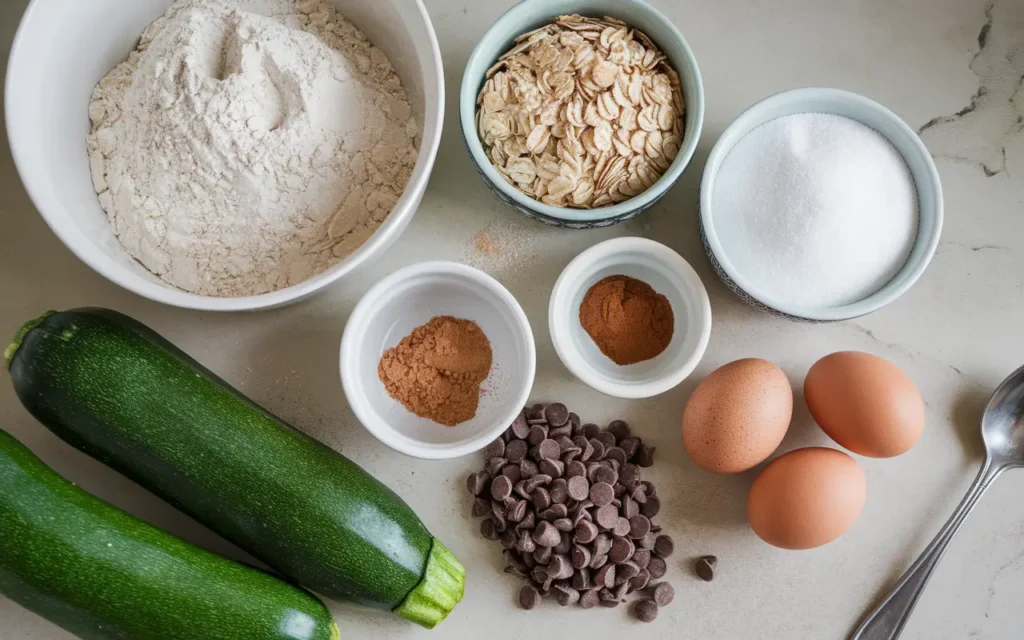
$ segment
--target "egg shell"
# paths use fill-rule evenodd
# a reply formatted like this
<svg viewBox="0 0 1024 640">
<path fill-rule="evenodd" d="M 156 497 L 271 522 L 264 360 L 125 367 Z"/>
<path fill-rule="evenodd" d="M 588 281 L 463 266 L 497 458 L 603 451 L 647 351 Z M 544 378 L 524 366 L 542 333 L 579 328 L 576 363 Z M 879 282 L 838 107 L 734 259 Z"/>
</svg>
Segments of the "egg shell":
<svg viewBox="0 0 1024 640">
<path fill-rule="evenodd" d="M 748 497 L 748 519 L 754 531 L 762 540 L 777 547 L 796 550 L 817 547 L 837 539 L 858 519 L 866 500 L 866 479 L 863 471 L 850 455 L 834 449 L 812 447 L 795 450 L 772 461 L 753 482 Z"/>
<path fill-rule="evenodd" d="M 868 457 L 885 458 L 899 455 L 910 449 L 921 438 L 925 422 L 924 404 L 920 393 L 910 378 L 896 365 L 881 357 L 864 352 L 844 351 L 825 356 L 813 365 L 805 378 L 804 395 L 811 414 L 824 431 L 837 443 L 849 450 Z"/>
<path fill-rule="evenodd" d="M 781 443 L 787 431 L 792 416 L 793 402 L 792 388 L 784 373 L 777 365 L 762 359 L 749 358 L 728 363 L 708 375 L 697 387 L 686 404 L 682 419 L 682 437 L 685 449 L 697 466 L 716 473 L 736 473 L 750 469 L 767 459 Z"/>
</svg>

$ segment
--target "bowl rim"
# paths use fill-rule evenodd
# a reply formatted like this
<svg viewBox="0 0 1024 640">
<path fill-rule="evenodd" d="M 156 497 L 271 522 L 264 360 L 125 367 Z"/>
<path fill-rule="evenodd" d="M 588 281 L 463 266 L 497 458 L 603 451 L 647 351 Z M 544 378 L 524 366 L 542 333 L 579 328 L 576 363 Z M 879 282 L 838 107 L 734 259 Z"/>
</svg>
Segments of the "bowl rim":
<svg viewBox="0 0 1024 640">
<path fill-rule="evenodd" d="M 58 220 L 65 209 L 28 170 L 22 150 L 24 143 L 13 114 L 15 70 L 21 66 L 29 27 L 37 18 L 35 14 L 47 0 L 30 0 L 17 29 L 10 51 L 5 80 L 5 124 L 13 160 L 22 183 L 33 205 L 46 224 L 68 250 L 89 267 L 109 281 L 141 297 L 178 308 L 206 311 L 249 311 L 269 309 L 288 305 L 324 290 L 350 272 L 369 261 L 378 251 L 391 245 L 401 234 L 418 209 L 418 202 L 425 192 L 437 155 L 442 135 L 445 109 L 445 85 L 442 58 L 435 30 L 422 0 L 414 0 L 416 11 L 428 34 L 431 62 L 426 71 L 437 85 L 438 100 L 425 105 L 423 131 L 434 130 L 431 139 L 422 139 L 414 170 L 399 200 L 382 225 L 355 251 L 328 269 L 304 281 L 279 290 L 251 296 L 231 297 L 207 296 L 188 292 L 164 283 L 150 282 L 145 276 L 125 269 L 106 253 L 97 255 L 85 250 L 79 243 L 77 229 Z"/>
<path fill-rule="evenodd" d="M 439 260 L 414 263 L 387 275 L 364 294 L 350 315 L 343 330 L 339 353 L 339 369 L 343 390 L 350 408 L 364 428 L 382 443 L 401 453 L 423 459 L 448 459 L 462 456 L 481 450 L 502 434 L 527 405 L 534 384 L 537 360 L 535 338 L 527 316 L 516 298 L 497 280 L 481 270 L 456 262 Z M 354 392 L 346 381 L 360 375 L 356 351 L 362 335 L 362 329 L 373 316 L 377 302 L 385 291 L 410 278 L 440 275 L 452 275 L 467 279 L 495 293 L 507 306 L 515 323 L 526 338 L 526 379 L 507 416 L 463 443 L 431 445 L 417 443 L 410 438 L 397 439 L 393 431 L 363 399 L 354 396 Z"/>
<path fill-rule="evenodd" d="M 641 399 L 661 394 L 675 388 L 692 373 L 703 357 L 710 340 L 712 321 L 712 312 L 708 293 L 696 271 L 681 255 L 664 244 L 643 237 L 618 237 L 601 242 L 583 251 L 571 261 L 561 273 L 553 288 L 549 303 L 548 322 L 553 345 L 559 358 L 570 372 L 587 385 L 604 394 L 625 399 Z M 683 295 L 688 302 L 695 297 L 699 306 L 696 310 L 699 323 L 699 335 L 696 347 L 681 365 L 645 382 L 626 384 L 608 381 L 602 376 L 598 376 L 571 344 L 571 335 L 561 329 L 573 321 L 565 317 L 566 302 L 577 290 L 570 288 L 570 283 L 599 259 L 622 254 L 628 252 L 641 252 L 651 256 L 671 269 L 688 290 Z"/>
<path fill-rule="evenodd" d="M 789 89 L 769 95 L 747 108 L 732 121 L 717 140 L 707 160 L 700 187 L 699 206 L 699 220 L 708 247 L 718 265 L 735 286 L 766 308 L 796 319 L 826 322 L 848 320 L 877 311 L 900 297 L 913 286 L 927 268 L 938 246 L 942 230 L 944 214 L 944 203 L 939 173 L 931 155 L 917 133 L 901 118 L 885 106 L 865 96 L 842 89 L 812 86 Z M 931 234 L 925 238 L 918 233 L 914 246 L 924 243 L 925 250 L 915 262 L 907 261 L 889 282 L 877 291 L 854 303 L 834 307 L 810 308 L 784 304 L 758 291 L 734 267 L 722 248 L 713 221 L 713 187 L 722 163 L 735 146 L 746 134 L 735 136 L 736 132 L 749 129 L 752 122 L 760 122 L 762 112 L 779 105 L 797 104 L 820 98 L 846 102 L 874 112 L 888 120 L 904 133 L 923 162 L 927 178 L 924 184 L 912 175 L 917 192 L 919 225 L 922 218 L 930 217 L 933 223 Z M 936 205 L 927 211 L 920 208 L 921 194 L 926 189 Z"/>
<path fill-rule="evenodd" d="M 675 24 L 656 8 L 644 0 L 619 0 L 623 13 L 635 8 L 649 13 L 662 22 L 681 47 L 686 70 L 675 69 L 681 77 L 686 73 L 691 73 L 697 90 L 691 97 L 695 123 L 690 131 L 684 131 L 683 144 L 669 169 L 646 191 L 623 202 L 596 209 L 577 209 L 553 206 L 530 198 L 513 187 L 498 173 L 484 153 L 476 128 L 476 94 L 482 84 L 482 78 L 470 77 L 470 68 L 483 57 L 482 46 L 487 40 L 502 39 L 513 29 L 508 28 L 520 13 L 527 13 L 531 5 L 542 4 L 547 0 L 521 0 L 498 18 L 479 39 L 465 65 L 459 97 L 459 120 L 466 145 L 475 164 L 491 185 L 518 205 L 544 218 L 575 223 L 594 223 L 628 216 L 637 209 L 641 210 L 653 204 L 673 186 L 689 165 L 697 149 L 702 131 L 705 112 L 705 101 L 703 80 L 695 54 Z"/>
</svg>

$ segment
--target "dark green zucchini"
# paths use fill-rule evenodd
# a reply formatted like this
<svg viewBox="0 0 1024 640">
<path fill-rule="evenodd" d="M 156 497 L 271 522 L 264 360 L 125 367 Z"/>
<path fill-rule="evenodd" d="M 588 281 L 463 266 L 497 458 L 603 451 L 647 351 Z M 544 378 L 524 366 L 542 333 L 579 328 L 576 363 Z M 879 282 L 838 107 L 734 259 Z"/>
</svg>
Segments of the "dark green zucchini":
<svg viewBox="0 0 1024 640">
<path fill-rule="evenodd" d="M 306 436 L 263 409 L 144 325 L 122 314 L 101 308 L 49 313 L 24 325 L 5 354 L 17 395 L 32 414 L 65 441 L 109 465 L 207 525 L 286 576 L 317 593 L 390 610 L 429 628 L 440 622 L 463 596 L 464 570 L 454 556 L 430 534 L 415 513 L 389 489 L 342 455 Z"/>
<path fill-rule="evenodd" d="M 338 631 L 325 605 L 311 595 L 266 573 L 201 549 L 147 524 L 76 487 L 48 467 L 10 435 L 0 429 L 0 592 L 32 611 L 86 640 L 338 640 Z"/>
</svg>

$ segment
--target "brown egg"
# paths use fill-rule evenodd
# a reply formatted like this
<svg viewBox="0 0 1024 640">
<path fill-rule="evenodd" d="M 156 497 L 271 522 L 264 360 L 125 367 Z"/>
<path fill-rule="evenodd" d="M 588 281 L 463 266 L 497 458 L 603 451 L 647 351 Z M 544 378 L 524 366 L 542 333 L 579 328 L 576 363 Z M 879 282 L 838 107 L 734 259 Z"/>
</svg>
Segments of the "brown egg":
<svg viewBox="0 0 1024 640">
<path fill-rule="evenodd" d="M 734 361 L 715 370 L 700 383 L 686 404 L 682 419 L 682 439 L 687 453 L 698 466 L 709 471 L 721 473 L 734 473 L 748 470 L 768 458 L 783 440 L 792 417 L 793 399 L 792 388 L 783 371 L 776 365 L 765 360 L 752 358 Z"/>
<path fill-rule="evenodd" d="M 866 501 L 866 479 L 864 473 L 852 457 L 841 451 L 825 448 L 805 448 L 790 452 L 772 461 L 753 482 L 748 498 L 748 519 L 755 533 L 768 544 L 787 549 L 809 549 L 833 541 L 845 532 L 858 518 Z"/>
<path fill-rule="evenodd" d="M 885 458 L 899 455 L 910 449 L 921 437 L 925 422 L 924 406 L 922 397 L 911 379 L 896 365 L 880 357 L 863 352 L 845 351 L 827 355 L 812 366 L 804 381 L 804 394 L 810 412 L 815 420 L 834 441 L 853 452 L 870 457 Z"/>
</svg>

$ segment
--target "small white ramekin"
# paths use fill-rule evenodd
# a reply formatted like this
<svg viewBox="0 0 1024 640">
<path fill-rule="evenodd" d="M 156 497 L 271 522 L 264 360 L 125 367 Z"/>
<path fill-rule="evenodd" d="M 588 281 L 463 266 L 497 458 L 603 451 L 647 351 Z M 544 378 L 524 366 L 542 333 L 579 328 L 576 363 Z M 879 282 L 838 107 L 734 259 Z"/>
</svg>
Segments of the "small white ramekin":
<svg viewBox="0 0 1024 640">
<path fill-rule="evenodd" d="M 604 394 L 624 398 L 646 398 L 666 392 L 681 383 L 694 369 L 703 355 L 709 341 L 711 329 L 711 308 L 707 292 L 697 273 L 679 254 L 662 244 L 644 238 L 624 237 L 602 242 L 581 253 L 564 270 L 555 284 L 549 303 L 549 327 L 555 349 L 563 364 L 581 381 Z M 645 282 L 670 301 L 675 321 L 672 341 L 661 354 L 647 361 L 627 366 L 619 366 L 602 353 L 581 325 L 579 308 L 588 289 L 603 278 L 614 275 L 625 275 Z"/>
<path fill-rule="evenodd" d="M 758 309 L 781 317 L 810 322 L 825 322 L 846 320 L 872 313 L 892 302 L 909 290 L 926 269 L 938 245 L 943 221 L 943 197 L 939 175 L 931 155 L 917 134 L 893 112 L 876 102 L 852 92 L 828 88 L 800 88 L 775 94 L 755 104 L 734 120 L 715 144 L 706 164 L 701 185 L 699 222 L 701 237 L 705 252 L 718 276 L 738 297 Z M 916 242 L 905 264 L 895 277 L 876 292 L 852 304 L 822 308 L 805 308 L 786 304 L 754 288 L 746 277 L 733 266 L 720 241 L 721 230 L 716 228 L 713 194 L 717 175 L 723 163 L 738 142 L 752 130 L 773 119 L 799 113 L 830 113 L 857 120 L 889 140 L 904 159 L 916 185 L 919 218 Z"/>
<path fill-rule="evenodd" d="M 454 458 L 477 451 L 495 439 L 510 425 L 526 404 L 533 385 L 536 365 L 536 350 L 532 331 L 526 315 L 512 294 L 493 278 L 479 270 L 458 263 L 437 261 L 414 264 L 389 275 L 370 289 L 359 302 L 348 320 L 341 343 L 340 360 L 341 381 L 349 404 L 364 427 L 387 446 L 411 456 L 430 459 Z M 447 315 L 474 321 L 486 335 L 492 348 L 493 362 L 489 377 L 483 383 L 479 406 L 475 418 L 454 427 L 447 427 L 415 415 L 389 396 L 378 376 L 378 363 L 386 350 L 397 345 L 405 336 L 434 317 Z"/>
</svg>

